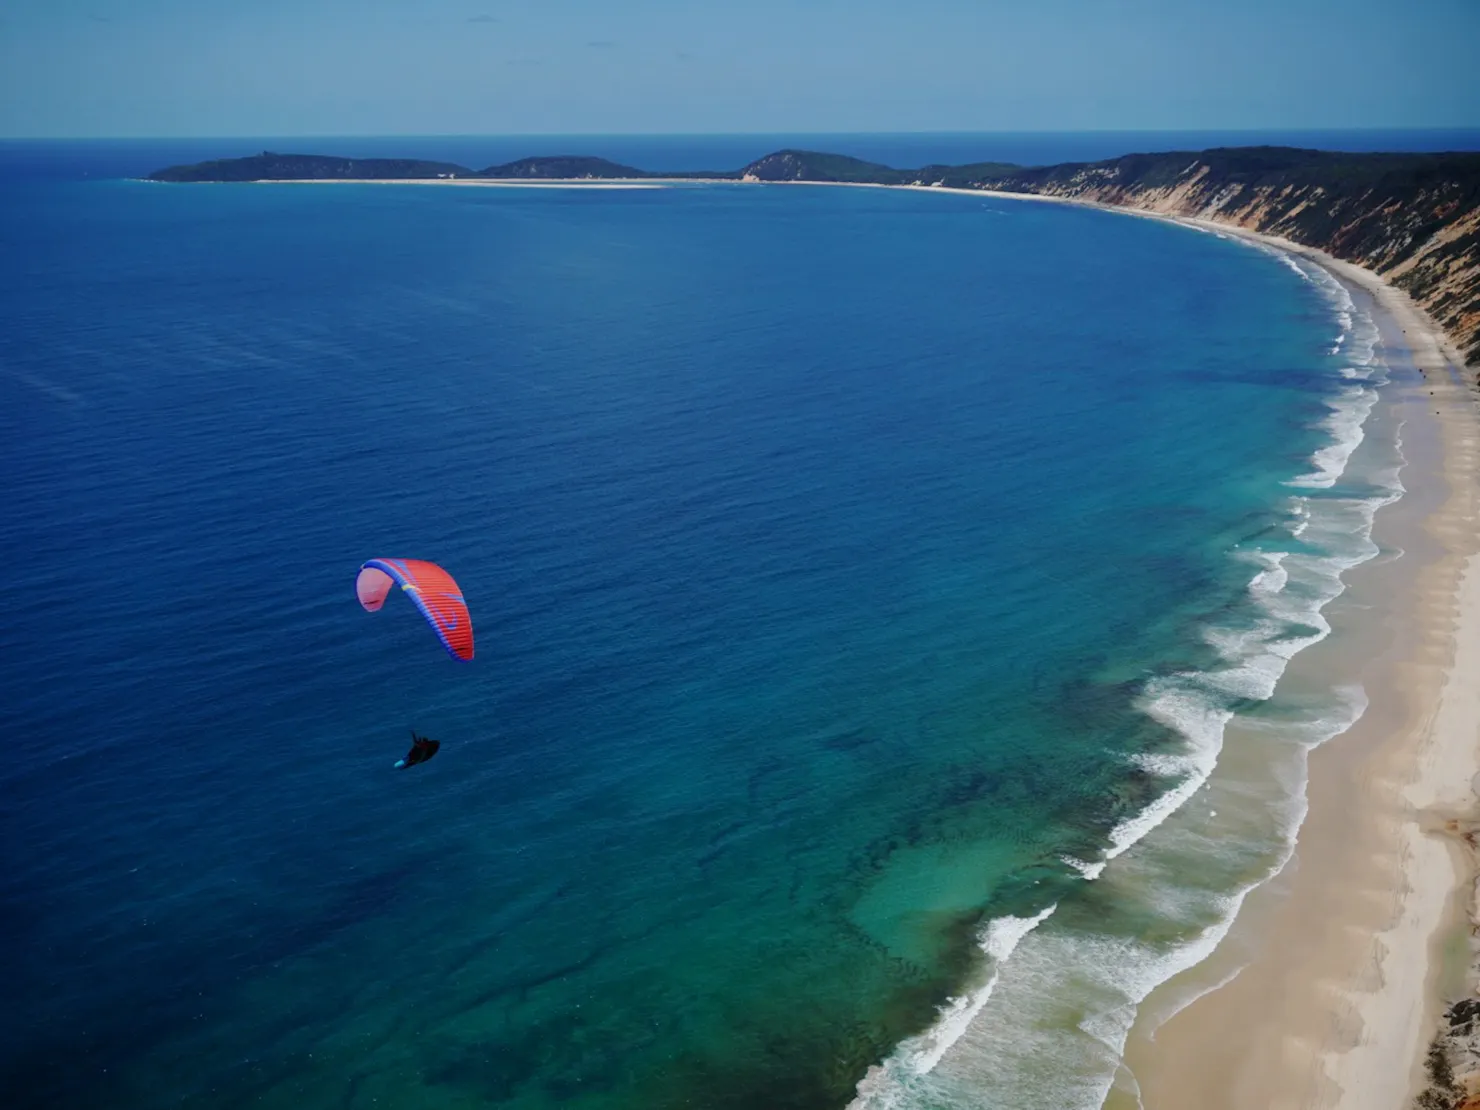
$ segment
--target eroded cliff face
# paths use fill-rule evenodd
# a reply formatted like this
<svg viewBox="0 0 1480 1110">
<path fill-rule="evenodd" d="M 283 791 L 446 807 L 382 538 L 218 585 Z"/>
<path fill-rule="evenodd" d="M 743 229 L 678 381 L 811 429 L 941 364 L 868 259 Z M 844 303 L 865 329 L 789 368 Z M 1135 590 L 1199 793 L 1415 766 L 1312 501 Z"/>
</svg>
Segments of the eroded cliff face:
<svg viewBox="0 0 1480 1110">
<path fill-rule="evenodd" d="M 1070 198 L 1168 215 L 1202 218 L 1287 238 L 1373 270 L 1407 292 L 1439 322 L 1473 366 L 1480 366 L 1480 190 L 1471 176 L 1435 173 L 1428 179 L 1327 184 L 1298 180 L 1260 180 L 1260 174 L 1235 173 L 1200 155 L 1189 155 L 1179 171 L 1130 159 L 1076 167 L 1057 167 L 978 182 L 981 187 Z"/>
</svg>

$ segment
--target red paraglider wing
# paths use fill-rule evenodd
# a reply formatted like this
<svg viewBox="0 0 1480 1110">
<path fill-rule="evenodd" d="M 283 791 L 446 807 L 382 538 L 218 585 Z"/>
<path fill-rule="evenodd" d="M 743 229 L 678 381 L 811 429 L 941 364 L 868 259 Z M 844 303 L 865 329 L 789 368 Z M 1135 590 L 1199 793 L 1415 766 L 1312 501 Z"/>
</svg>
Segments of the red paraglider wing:
<svg viewBox="0 0 1480 1110">
<path fill-rule="evenodd" d="M 470 616 L 460 589 L 450 574 L 437 564 L 425 560 L 377 558 L 363 564 L 356 582 L 357 595 L 363 607 L 372 612 L 380 609 L 393 585 L 399 585 L 414 601 L 451 655 L 463 661 L 471 661 L 474 653 L 473 631 Z"/>
</svg>

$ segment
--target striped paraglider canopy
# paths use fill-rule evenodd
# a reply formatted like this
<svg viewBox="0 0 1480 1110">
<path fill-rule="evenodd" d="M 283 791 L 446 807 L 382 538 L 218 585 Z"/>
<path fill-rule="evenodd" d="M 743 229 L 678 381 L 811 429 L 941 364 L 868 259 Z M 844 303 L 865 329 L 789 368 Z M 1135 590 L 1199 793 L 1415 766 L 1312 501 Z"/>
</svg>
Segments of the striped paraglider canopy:
<svg viewBox="0 0 1480 1110">
<path fill-rule="evenodd" d="M 474 656 L 473 630 L 469 613 L 460 589 L 451 575 L 437 564 L 423 560 L 392 558 L 373 558 L 362 564 L 356 583 L 357 596 L 364 609 L 373 612 L 382 607 L 392 587 L 398 585 L 414 601 L 449 653 L 456 659 L 469 662 Z"/>
</svg>

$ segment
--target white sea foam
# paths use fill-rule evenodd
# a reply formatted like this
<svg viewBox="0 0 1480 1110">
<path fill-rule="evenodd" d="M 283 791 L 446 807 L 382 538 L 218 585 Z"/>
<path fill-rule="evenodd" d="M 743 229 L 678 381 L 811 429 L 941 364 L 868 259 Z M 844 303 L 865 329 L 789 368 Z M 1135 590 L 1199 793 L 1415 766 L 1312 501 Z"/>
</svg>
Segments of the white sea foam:
<svg viewBox="0 0 1480 1110">
<path fill-rule="evenodd" d="M 1318 278 L 1316 271 L 1323 272 L 1322 268 L 1306 262 L 1302 259 L 1280 248 L 1253 240 L 1243 239 L 1243 243 L 1267 255 L 1293 271 L 1308 282 L 1316 282 Z"/>
<path fill-rule="evenodd" d="M 1056 904 L 1031 917 L 1005 916 L 991 920 L 979 935 L 978 942 L 988 960 L 986 981 L 961 996 L 951 999 L 940 1009 L 937 1020 L 927 1031 L 901 1043 L 884 1065 L 872 1068 L 858 1087 L 858 1096 L 849 1106 L 877 1110 L 894 1106 L 902 1083 L 907 1084 L 911 1078 L 926 1075 L 936 1067 L 947 1052 L 964 1034 L 990 998 L 1003 966 L 1023 939 L 1054 913 Z"/>
<path fill-rule="evenodd" d="M 1312 267 L 1310 279 L 1334 307 L 1340 331 L 1329 353 L 1337 355 L 1344 347 L 1350 351 L 1353 366 L 1343 371 L 1346 376 L 1367 377 L 1370 372 L 1380 332 L 1375 322 L 1368 314 L 1358 311 L 1347 288 L 1322 267 Z"/>
<path fill-rule="evenodd" d="M 1000 969 L 1023 939 L 1055 911 L 1055 904 L 1029 918 L 1008 916 L 991 920 L 980 936 L 979 945 L 990 961 L 988 978 L 982 985 L 964 995 L 952 999 L 941 1009 L 938 1021 L 930 1030 L 902 1046 L 901 1062 L 916 1074 L 926 1074 L 936 1066 L 949 1047 L 957 1041 L 988 1000 L 996 983 Z"/>
<path fill-rule="evenodd" d="M 1309 525 L 1310 510 L 1305 498 L 1292 498 L 1291 514 L 1292 518 L 1288 526 L 1294 538 L 1299 538 L 1305 531 Z"/>
<path fill-rule="evenodd" d="M 1066 864 L 1089 880 L 1097 879 L 1103 871 L 1106 864 L 1103 860 L 1091 863 L 1066 854 L 1058 856 L 1059 860 Z"/>
<path fill-rule="evenodd" d="M 1257 551 L 1254 556 L 1264 564 L 1264 568 L 1251 581 L 1248 587 L 1251 593 L 1269 595 L 1276 594 L 1283 590 L 1288 581 L 1289 576 L 1282 564 L 1288 553 L 1284 552 L 1271 552 Z"/>
<path fill-rule="evenodd" d="M 1121 855 L 1169 817 L 1206 782 L 1216 764 L 1224 727 L 1234 712 L 1187 681 L 1187 675 L 1152 680 L 1142 698 L 1142 708 L 1148 715 L 1181 735 L 1187 743 L 1184 752 L 1174 755 L 1140 756 L 1137 761 L 1146 771 L 1166 777 L 1182 776 L 1182 782 L 1160 796 L 1143 810 L 1118 824 L 1109 834 L 1110 845 L 1102 857 L 1107 862 Z"/>
<path fill-rule="evenodd" d="M 1247 587 L 1256 614 L 1250 622 L 1209 627 L 1204 637 L 1227 665 L 1204 672 L 1187 672 L 1155 679 L 1144 688 L 1142 710 L 1183 737 L 1181 752 L 1140 757 L 1137 761 L 1145 770 L 1179 781 L 1143 811 L 1114 828 L 1101 863 L 1111 861 L 1144 838 L 1205 785 L 1216 767 L 1234 700 L 1264 701 L 1272 696 L 1292 657 L 1328 636 L 1332 628 L 1321 611 L 1345 590 L 1343 572 L 1376 556 L 1380 550 L 1371 538 L 1376 512 L 1405 492 L 1398 475 L 1403 463 L 1400 428 L 1393 444 L 1397 462 L 1363 479 L 1379 492 L 1364 498 L 1297 497 L 1293 500 L 1291 533 L 1312 550 L 1287 551 L 1254 549 L 1238 553 L 1260 566 Z M 1314 452 L 1315 473 L 1302 484 L 1327 489 L 1345 474 L 1375 404 L 1385 374 L 1367 385 L 1349 387 L 1331 404 L 1332 416 L 1324 425 L 1335 442 Z M 1340 306 L 1363 357 L 1370 362 L 1377 335 L 1375 323 L 1357 311 L 1347 290 L 1321 269 L 1313 280 Z M 1350 726 L 1365 707 L 1364 696 L 1353 713 L 1337 712 L 1331 735 Z M 1289 835 L 1303 818 L 1304 782 L 1296 787 L 1301 809 Z M 1087 874 L 1096 862 L 1080 860 L 1078 869 Z"/>
<path fill-rule="evenodd" d="M 1353 317 L 1351 312 L 1345 309 L 1340 309 L 1337 314 L 1339 332 L 1329 353 L 1333 355 L 1337 354 L 1349 337 L 1353 324 Z"/>
<path fill-rule="evenodd" d="M 1378 390 L 1362 385 L 1347 386 L 1336 398 L 1326 402 L 1332 413 L 1321 422 L 1321 427 L 1333 437 L 1333 442 L 1317 450 L 1312 458 L 1316 470 L 1289 481 L 1289 485 L 1307 488 L 1331 488 L 1344 472 L 1352 454 L 1363 440 L 1365 424 L 1378 398 Z"/>
</svg>

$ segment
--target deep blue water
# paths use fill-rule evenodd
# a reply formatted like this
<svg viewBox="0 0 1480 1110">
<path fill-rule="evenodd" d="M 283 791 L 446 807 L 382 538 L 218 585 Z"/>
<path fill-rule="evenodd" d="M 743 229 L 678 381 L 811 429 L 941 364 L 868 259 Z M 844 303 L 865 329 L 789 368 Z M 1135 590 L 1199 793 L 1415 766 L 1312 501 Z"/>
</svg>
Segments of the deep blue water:
<svg viewBox="0 0 1480 1110">
<path fill-rule="evenodd" d="M 27 178 L 141 177 L 162 166 L 249 155 L 264 149 L 354 157 L 408 157 L 452 161 L 477 169 L 535 155 L 572 154 L 599 156 L 649 171 L 735 169 L 776 150 L 790 148 L 840 153 L 901 168 L 992 161 L 1032 165 L 1101 160 L 1128 153 L 1268 144 L 1347 151 L 1480 151 L 1480 128 L 1422 129 L 989 133 L 481 136 L 289 137 L 93 140 L 0 140 L 0 156 L 8 179 Z"/>
<path fill-rule="evenodd" d="M 6 490 L 0 712 L 14 745 L 0 773 L 1 1083 L 18 1106 L 826 1106 L 842 1104 L 865 1068 L 923 1025 L 978 958 L 972 932 L 996 914 L 1032 914 L 1086 885 L 1062 854 L 1092 860 L 1113 827 L 1163 788 L 1125 757 L 1174 748 L 1181 738 L 1136 708 L 1147 678 L 1207 662 L 1197 620 L 1241 603 L 1249 574 L 1227 551 L 1276 527 L 1287 479 L 1308 469 L 1336 376 L 1331 308 L 1291 269 L 1227 241 L 1099 212 L 876 190 L 703 187 L 631 192 L 316 186 L 197 188 L 54 179 L 17 157 L 0 213 L 0 477 Z M 354 603 L 355 569 L 377 554 L 437 559 L 459 578 L 478 629 L 476 661 L 453 663 L 404 598 L 371 616 Z M 443 741 L 437 760 L 406 774 L 391 771 L 413 726 Z M 113 176 L 122 154 L 97 153 L 92 176 Z"/>
</svg>

